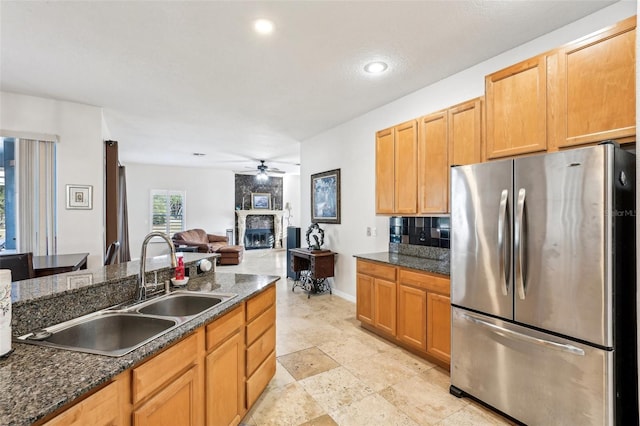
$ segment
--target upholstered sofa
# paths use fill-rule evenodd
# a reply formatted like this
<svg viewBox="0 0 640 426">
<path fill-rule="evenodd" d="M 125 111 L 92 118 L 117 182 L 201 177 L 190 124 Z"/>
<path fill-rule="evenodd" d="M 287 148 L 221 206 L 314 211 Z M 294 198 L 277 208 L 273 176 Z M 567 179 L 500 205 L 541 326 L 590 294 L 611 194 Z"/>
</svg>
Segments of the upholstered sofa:
<svg viewBox="0 0 640 426">
<path fill-rule="evenodd" d="M 208 234 L 204 229 L 191 229 L 174 234 L 172 239 L 175 246 L 183 246 L 198 247 L 198 252 L 207 253 L 219 253 L 221 256 L 218 261 L 220 265 L 238 265 L 242 260 L 244 250 L 244 246 L 228 245 L 228 240 L 226 236 L 212 234 Z"/>
</svg>

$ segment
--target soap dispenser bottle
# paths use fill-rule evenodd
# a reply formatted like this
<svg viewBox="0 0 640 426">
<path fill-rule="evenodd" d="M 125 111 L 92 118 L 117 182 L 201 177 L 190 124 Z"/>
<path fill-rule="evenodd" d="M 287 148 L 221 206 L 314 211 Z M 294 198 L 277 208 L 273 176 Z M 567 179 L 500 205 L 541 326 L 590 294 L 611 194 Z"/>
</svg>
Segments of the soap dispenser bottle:
<svg viewBox="0 0 640 426">
<path fill-rule="evenodd" d="M 177 265 L 175 269 L 175 279 L 178 280 L 183 280 L 185 277 L 185 269 L 183 257 L 183 253 L 179 252 L 176 255 L 177 261 Z"/>
</svg>

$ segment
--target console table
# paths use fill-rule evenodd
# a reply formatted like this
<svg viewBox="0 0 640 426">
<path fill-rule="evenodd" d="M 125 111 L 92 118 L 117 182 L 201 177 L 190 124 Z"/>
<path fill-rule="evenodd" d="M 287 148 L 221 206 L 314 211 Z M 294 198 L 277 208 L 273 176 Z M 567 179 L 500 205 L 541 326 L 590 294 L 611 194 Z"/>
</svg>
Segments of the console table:
<svg viewBox="0 0 640 426">
<path fill-rule="evenodd" d="M 328 291 L 331 295 L 331 287 L 329 283 L 325 278 L 334 277 L 334 266 L 336 253 L 329 250 L 313 250 L 302 248 L 293 248 L 288 250 L 292 258 L 291 268 L 298 278 L 294 282 L 292 289 L 293 292 L 297 286 L 308 292 L 308 298 L 313 293 L 322 293 Z"/>
</svg>

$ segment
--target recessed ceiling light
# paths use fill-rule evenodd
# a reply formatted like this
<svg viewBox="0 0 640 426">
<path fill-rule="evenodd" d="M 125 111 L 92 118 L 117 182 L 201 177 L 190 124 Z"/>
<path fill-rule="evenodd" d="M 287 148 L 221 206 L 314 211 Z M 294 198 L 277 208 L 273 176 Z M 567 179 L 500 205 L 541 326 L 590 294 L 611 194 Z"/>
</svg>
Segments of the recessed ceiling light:
<svg viewBox="0 0 640 426">
<path fill-rule="evenodd" d="M 258 19 L 254 21 L 254 29 L 257 33 L 262 34 L 268 34 L 272 33 L 274 29 L 274 25 L 272 21 L 265 19 Z"/>
<path fill-rule="evenodd" d="M 370 73 L 375 74 L 384 72 L 388 67 L 388 66 L 385 62 L 377 61 L 376 62 L 372 62 L 365 65 L 364 70 L 368 73 Z"/>
</svg>

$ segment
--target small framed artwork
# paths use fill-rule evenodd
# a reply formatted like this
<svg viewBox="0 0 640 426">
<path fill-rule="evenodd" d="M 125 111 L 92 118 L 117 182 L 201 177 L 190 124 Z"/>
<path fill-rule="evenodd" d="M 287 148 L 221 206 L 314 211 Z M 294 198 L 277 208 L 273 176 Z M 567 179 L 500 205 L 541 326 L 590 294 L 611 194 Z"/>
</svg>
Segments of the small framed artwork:
<svg viewBox="0 0 640 426">
<path fill-rule="evenodd" d="M 66 185 L 67 194 L 67 198 L 66 209 L 86 209 L 88 210 L 92 209 L 92 185 Z"/>
<path fill-rule="evenodd" d="M 251 197 L 252 209 L 260 209 L 271 210 L 271 194 L 267 193 L 251 193 Z"/>
<path fill-rule="evenodd" d="M 337 169 L 311 175 L 311 223 L 330 223 L 339 224 L 341 219 L 340 216 L 340 169 Z"/>
</svg>

